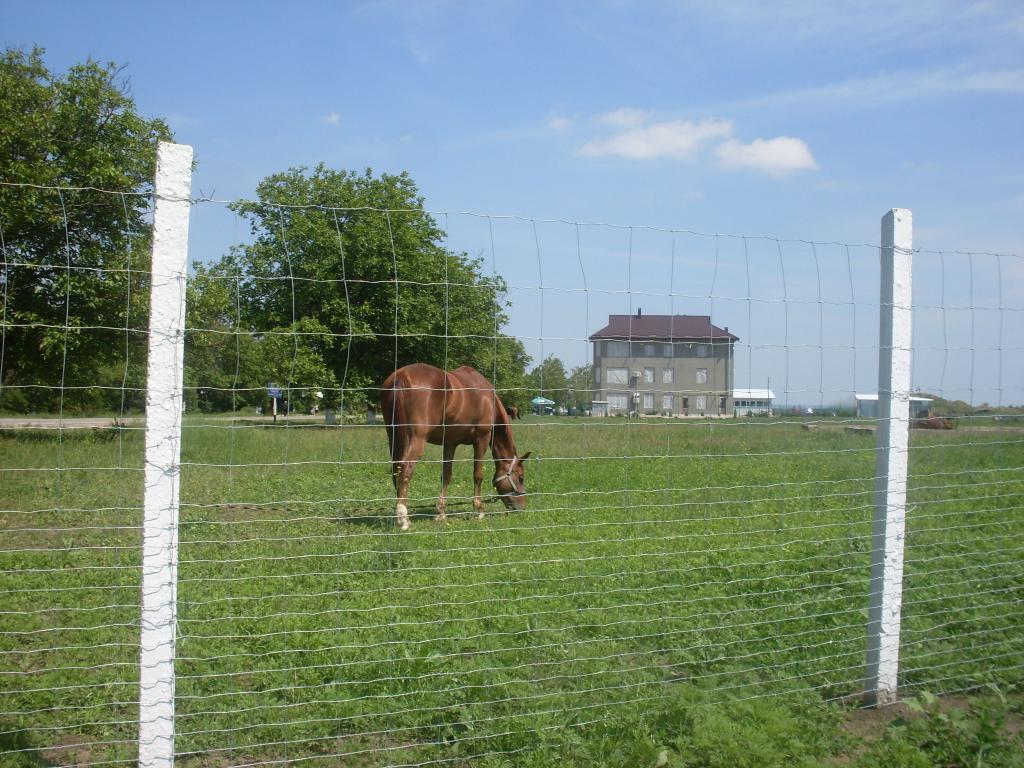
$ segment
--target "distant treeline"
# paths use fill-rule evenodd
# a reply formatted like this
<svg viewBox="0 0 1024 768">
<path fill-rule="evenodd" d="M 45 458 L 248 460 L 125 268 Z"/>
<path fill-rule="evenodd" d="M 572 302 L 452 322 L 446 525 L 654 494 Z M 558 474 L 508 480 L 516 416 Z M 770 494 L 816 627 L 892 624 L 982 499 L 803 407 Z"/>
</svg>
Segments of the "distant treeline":
<svg viewBox="0 0 1024 768">
<path fill-rule="evenodd" d="M 188 286 L 185 381 L 187 405 L 203 411 L 222 411 L 265 404 L 267 383 L 294 389 L 295 407 L 315 397 L 322 407 L 360 408 L 377 401 L 376 387 L 394 367 L 418 360 L 452 368 L 467 363 L 490 375 L 511 405 L 528 406 L 527 369 L 530 359 L 519 340 L 502 333 L 510 304 L 502 277 L 485 273 L 480 260 L 445 248 L 443 232 L 425 209 L 415 182 L 408 176 L 334 170 L 321 165 L 278 172 L 260 183 L 254 200 L 230 206 L 251 227 L 252 243 L 232 248 L 213 263 L 196 264 Z M 0 66 L 0 230 L 3 242 L 0 371 L 0 410 L 11 412 L 137 412 L 143 408 L 148 316 L 150 230 L 148 217 L 157 142 L 174 138 L 165 121 L 140 117 L 117 66 L 89 61 L 58 75 L 47 69 L 41 49 L 4 51 Z"/>
</svg>

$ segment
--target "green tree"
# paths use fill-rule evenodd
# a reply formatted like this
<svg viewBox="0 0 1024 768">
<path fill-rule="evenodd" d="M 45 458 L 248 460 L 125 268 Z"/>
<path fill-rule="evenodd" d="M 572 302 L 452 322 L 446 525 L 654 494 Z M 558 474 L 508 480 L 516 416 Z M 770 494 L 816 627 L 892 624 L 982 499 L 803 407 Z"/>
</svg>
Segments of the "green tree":
<svg viewBox="0 0 1024 768">
<path fill-rule="evenodd" d="M 187 407 L 192 410 L 224 412 L 262 404 L 266 396 L 265 390 L 266 380 L 262 374 L 258 341 L 251 333 L 245 333 L 238 321 L 239 308 L 237 298 L 238 276 L 223 269 L 221 265 L 207 266 L 197 263 L 187 286 L 185 352 L 185 397 Z"/>
<path fill-rule="evenodd" d="M 574 409 L 576 414 L 581 414 L 590 409 L 594 396 L 595 382 L 593 364 L 585 364 L 585 365 L 574 368 L 568 378 L 568 388 L 567 407 Z"/>
<path fill-rule="evenodd" d="M 554 401 L 557 407 L 566 407 L 568 403 L 568 379 L 563 362 L 553 355 L 549 355 L 536 367 L 531 371 L 528 377 L 528 382 L 532 391 L 531 398 L 538 395 L 542 396 Z"/>
<path fill-rule="evenodd" d="M 529 413 L 532 394 L 526 380 L 526 369 L 531 360 L 520 341 L 512 337 L 502 336 L 494 346 L 492 352 L 484 351 L 482 355 L 479 370 L 491 380 L 506 407 L 517 407 L 521 413 Z"/>
<path fill-rule="evenodd" d="M 197 263 L 188 286 L 185 365 L 187 406 L 204 412 L 237 410 L 267 404 L 266 386 L 271 382 L 287 390 L 292 409 L 308 411 L 311 406 L 336 407 L 341 399 L 337 377 L 326 361 L 333 345 L 332 335 L 327 327 L 313 318 L 303 318 L 288 325 L 255 332 L 239 321 L 240 307 L 238 300 L 242 276 L 225 271 L 222 264 L 208 266 Z"/>
<path fill-rule="evenodd" d="M 212 277 L 233 276 L 236 313 L 208 311 L 195 328 L 250 336 L 266 344 L 276 329 L 295 329 L 305 322 L 317 324 L 315 358 L 325 371 L 333 372 L 346 408 L 377 402 L 377 387 L 395 367 L 418 361 L 454 368 L 466 363 L 491 376 L 499 390 L 520 388 L 527 357 L 520 342 L 499 332 L 507 320 L 506 284 L 500 277 L 484 274 L 482 261 L 444 248 L 444 233 L 423 207 L 423 200 L 410 176 L 331 170 L 322 164 L 313 169 L 297 168 L 268 177 L 257 187 L 257 200 L 237 203 L 233 208 L 250 222 L 254 242 L 234 248 L 193 283 L 198 294 L 213 289 Z M 327 383 L 280 376 L 278 385 L 331 386 Z M 312 344 L 316 333 L 308 323 L 299 344 Z M 210 305 L 224 305 L 223 297 Z"/>
<path fill-rule="evenodd" d="M 148 299 L 149 230 L 146 222 L 158 141 L 172 138 L 164 121 L 140 117 L 118 66 L 88 61 L 57 75 L 47 68 L 40 48 L 27 52 L 7 49 L 0 57 L 0 285 L 3 298 L 0 373 L 0 408 L 20 410 L 91 409 L 142 406 Z"/>
<path fill-rule="evenodd" d="M 333 346 L 329 329 L 314 318 L 305 317 L 288 326 L 275 328 L 258 340 L 258 353 L 259 369 L 267 381 L 276 383 L 285 390 L 283 396 L 290 400 L 292 409 L 307 411 L 315 401 L 315 391 L 324 394 L 323 407 L 334 407 L 340 400 L 341 396 L 336 375 L 326 363 L 326 358 Z"/>
</svg>

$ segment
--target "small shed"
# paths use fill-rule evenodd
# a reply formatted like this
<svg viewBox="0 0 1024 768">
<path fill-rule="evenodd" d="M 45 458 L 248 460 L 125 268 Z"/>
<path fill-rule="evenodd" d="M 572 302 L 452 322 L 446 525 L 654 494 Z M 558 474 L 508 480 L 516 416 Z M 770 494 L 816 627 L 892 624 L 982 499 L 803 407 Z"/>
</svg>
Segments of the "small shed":
<svg viewBox="0 0 1024 768">
<path fill-rule="evenodd" d="M 733 389 L 734 412 L 736 416 L 760 415 L 769 416 L 773 414 L 773 403 L 775 396 L 771 389 Z"/>
<path fill-rule="evenodd" d="M 878 418 L 879 414 L 878 394 L 855 394 L 857 418 Z M 910 396 L 910 418 L 915 419 L 927 414 L 930 410 L 933 400 L 928 398 Z"/>
</svg>

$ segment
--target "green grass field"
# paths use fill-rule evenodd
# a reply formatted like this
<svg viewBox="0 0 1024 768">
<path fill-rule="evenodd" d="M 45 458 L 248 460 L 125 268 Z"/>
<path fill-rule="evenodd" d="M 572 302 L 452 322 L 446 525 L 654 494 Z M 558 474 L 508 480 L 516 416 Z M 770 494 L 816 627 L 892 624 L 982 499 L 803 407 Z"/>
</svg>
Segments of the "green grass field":
<svg viewBox="0 0 1024 768">
<path fill-rule="evenodd" d="M 433 521 L 440 453 L 432 447 L 413 478 L 413 531 L 398 534 L 382 427 L 263 426 L 252 421 L 193 418 L 185 424 L 181 494 L 176 752 L 179 765 L 656 765 L 739 765 L 846 764 L 878 756 L 855 747 L 841 725 L 863 682 L 875 438 L 844 432 L 842 422 L 824 422 L 813 432 L 780 420 L 628 422 L 620 419 L 546 419 L 516 423 L 517 444 L 535 455 L 527 464 L 528 511 L 509 514 L 492 498 L 483 522 L 471 516 L 469 448 L 459 449 L 447 524 Z M 139 430 L 0 433 L 0 765 L 133 763 L 136 753 L 143 433 Z M 1015 426 L 912 434 L 901 682 L 907 692 L 1000 691 L 1010 712 L 1019 710 L 1024 668 L 1024 430 Z"/>
</svg>

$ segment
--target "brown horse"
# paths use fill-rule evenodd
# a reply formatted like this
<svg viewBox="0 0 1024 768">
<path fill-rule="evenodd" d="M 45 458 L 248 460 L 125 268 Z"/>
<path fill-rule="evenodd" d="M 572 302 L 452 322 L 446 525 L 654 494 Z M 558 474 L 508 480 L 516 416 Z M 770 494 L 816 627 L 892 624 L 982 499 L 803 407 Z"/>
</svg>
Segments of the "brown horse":
<svg viewBox="0 0 1024 768">
<path fill-rule="evenodd" d="M 485 450 L 489 445 L 495 465 L 493 484 L 506 508 L 520 510 L 526 506 L 523 464 L 530 454 L 517 455 L 508 413 L 490 382 L 473 368 L 467 366 L 448 372 L 427 364 L 417 363 L 400 368 L 387 378 L 382 386 L 382 406 L 392 463 L 392 476 L 397 495 L 396 517 L 401 530 L 409 530 L 408 488 L 414 470 L 427 442 L 442 446 L 443 452 L 441 492 L 437 502 L 437 519 L 445 520 L 447 488 L 451 479 L 453 457 L 457 446 L 470 444 L 474 451 L 474 490 L 473 505 L 480 519 L 484 516 L 481 494 Z"/>
<path fill-rule="evenodd" d="M 951 430 L 955 428 L 954 420 L 937 416 L 927 415 L 926 414 L 912 422 L 912 428 L 919 429 L 946 430 Z"/>
</svg>

